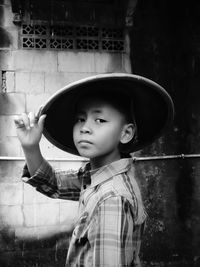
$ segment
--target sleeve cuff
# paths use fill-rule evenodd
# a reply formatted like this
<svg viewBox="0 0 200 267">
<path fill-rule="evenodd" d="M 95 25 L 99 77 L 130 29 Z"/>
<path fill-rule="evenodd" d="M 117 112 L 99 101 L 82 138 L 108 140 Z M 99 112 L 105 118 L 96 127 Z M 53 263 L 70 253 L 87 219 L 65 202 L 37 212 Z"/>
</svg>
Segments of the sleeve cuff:
<svg viewBox="0 0 200 267">
<path fill-rule="evenodd" d="M 23 169 L 22 176 L 22 181 L 27 183 L 28 182 L 36 176 L 38 176 L 38 174 L 42 173 L 46 173 L 44 172 L 48 173 L 49 168 L 51 168 L 51 167 L 48 162 L 44 159 L 43 160 L 43 161 L 39 167 L 36 171 L 34 175 L 32 176 L 31 176 L 29 171 L 28 168 L 27 164 L 25 164 Z"/>
</svg>

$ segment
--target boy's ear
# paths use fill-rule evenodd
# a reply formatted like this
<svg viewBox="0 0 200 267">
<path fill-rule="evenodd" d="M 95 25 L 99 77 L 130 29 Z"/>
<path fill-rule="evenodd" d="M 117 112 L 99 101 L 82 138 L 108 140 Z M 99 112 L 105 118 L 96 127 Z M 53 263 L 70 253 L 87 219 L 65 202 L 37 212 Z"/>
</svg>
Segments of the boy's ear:
<svg viewBox="0 0 200 267">
<path fill-rule="evenodd" d="M 135 128 L 133 123 L 128 123 L 130 124 L 125 124 L 123 128 L 121 136 L 120 141 L 122 144 L 126 144 L 131 141 L 134 136 L 135 132 Z"/>
</svg>

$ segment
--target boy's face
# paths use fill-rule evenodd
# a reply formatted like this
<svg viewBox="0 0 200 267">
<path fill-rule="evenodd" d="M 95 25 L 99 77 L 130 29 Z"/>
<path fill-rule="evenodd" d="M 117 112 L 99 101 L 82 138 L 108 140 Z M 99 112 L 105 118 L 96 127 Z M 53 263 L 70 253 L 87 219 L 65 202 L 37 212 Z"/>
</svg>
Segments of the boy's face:
<svg viewBox="0 0 200 267">
<path fill-rule="evenodd" d="M 80 155 L 91 159 L 102 158 L 109 158 L 109 160 L 116 160 L 111 157 L 115 157 L 120 155 L 118 148 L 119 143 L 121 142 L 124 129 L 125 125 L 127 124 L 123 115 L 115 108 L 105 100 L 94 98 L 96 97 L 88 97 L 80 100 L 75 120 L 73 131 L 73 135 L 74 143 Z"/>
</svg>

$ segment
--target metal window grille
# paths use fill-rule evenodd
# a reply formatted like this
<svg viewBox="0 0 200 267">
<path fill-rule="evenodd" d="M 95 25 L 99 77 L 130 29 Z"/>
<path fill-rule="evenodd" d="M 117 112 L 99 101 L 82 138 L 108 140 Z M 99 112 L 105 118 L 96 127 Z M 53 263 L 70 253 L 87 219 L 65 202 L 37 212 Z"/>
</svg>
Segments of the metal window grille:
<svg viewBox="0 0 200 267">
<path fill-rule="evenodd" d="M 73 50 L 92 51 L 99 50 L 97 51 L 120 52 L 124 52 L 125 47 L 124 40 L 124 33 L 123 29 L 110 28 L 91 26 L 83 26 L 61 25 L 55 25 L 51 26 L 47 25 L 39 25 L 37 24 L 33 25 L 23 24 L 21 27 L 20 41 L 22 49 L 35 49 L 58 50 Z"/>
</svg>

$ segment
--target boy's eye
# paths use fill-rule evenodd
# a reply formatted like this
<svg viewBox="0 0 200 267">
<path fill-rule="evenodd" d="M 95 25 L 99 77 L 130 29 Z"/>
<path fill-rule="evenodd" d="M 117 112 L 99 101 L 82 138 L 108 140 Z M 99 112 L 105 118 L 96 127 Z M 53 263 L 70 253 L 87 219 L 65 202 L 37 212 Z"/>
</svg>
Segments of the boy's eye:
<svg viewBox="0 0 200 267">
<path fill-rule="evenodd" d="M 83 122 L 85 121 L 84 118 L 80 117 L 77 117 L 75 122 L 80 122 L 78 123 Z"/>
<path fill-rule="evenodd" d="M 94 120 L 98 123 L 102 123 L 106 122 L 106 120 L 98 118 Z"/>
</svg>

